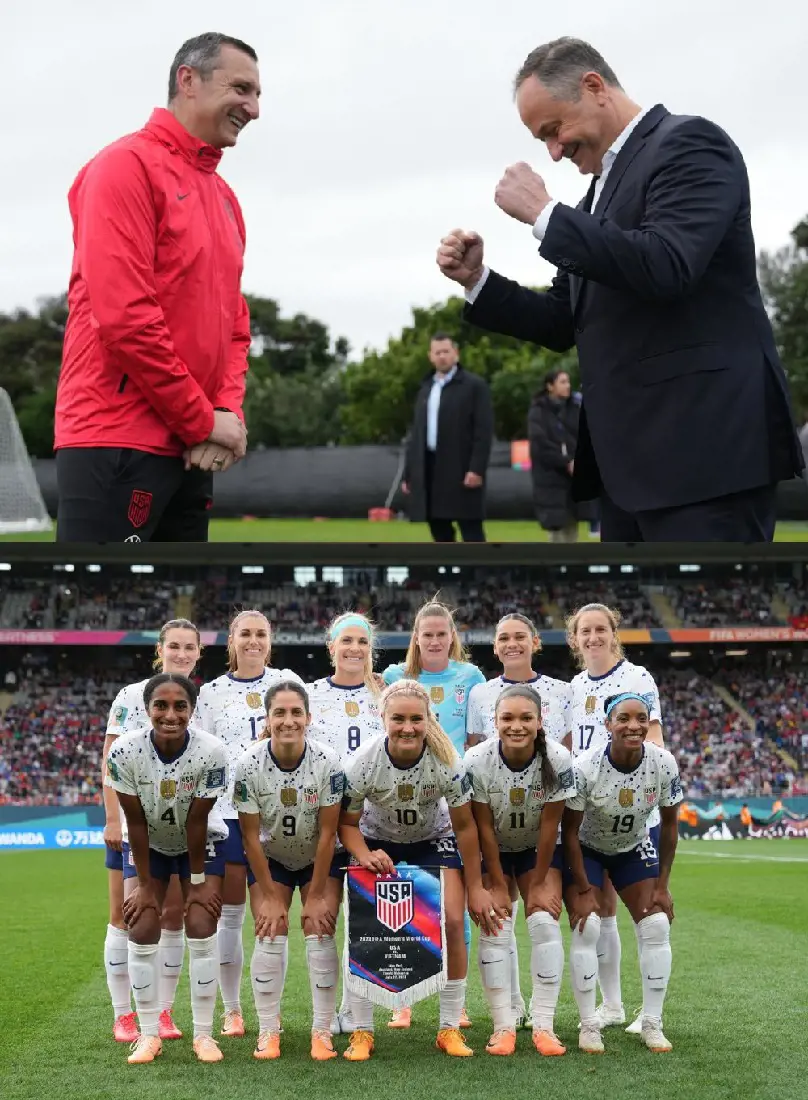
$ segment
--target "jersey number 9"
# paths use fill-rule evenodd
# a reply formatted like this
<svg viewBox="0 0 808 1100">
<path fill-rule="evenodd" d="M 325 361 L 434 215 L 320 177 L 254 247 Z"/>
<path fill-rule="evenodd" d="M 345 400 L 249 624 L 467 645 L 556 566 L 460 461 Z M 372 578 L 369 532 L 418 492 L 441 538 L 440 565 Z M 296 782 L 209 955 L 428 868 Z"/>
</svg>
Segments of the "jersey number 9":
<svg viewBox="0 0 808 1100">
<path fill-rule="evenodd" d="M 290 838 L 295 836 L 296 832 L 296 819 L 294 815 L 289 814 L 282 817 L 282 825 L 284 837 Z"/>
</svg>

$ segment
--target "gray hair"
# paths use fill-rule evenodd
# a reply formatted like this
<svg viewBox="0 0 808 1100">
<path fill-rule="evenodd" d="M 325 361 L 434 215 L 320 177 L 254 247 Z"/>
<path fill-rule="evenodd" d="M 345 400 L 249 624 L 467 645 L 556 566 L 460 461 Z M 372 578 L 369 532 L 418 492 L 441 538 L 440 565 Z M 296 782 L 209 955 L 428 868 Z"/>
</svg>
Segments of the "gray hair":
<svg viewBox="0 0 808 1100">
<path fill-rule="evenodd" d="M 222 46 L 231 46 L 245 54 L 257 62 L 258 58 L 255 50 L 242 40 L 215 32 L 207 32 L 190 39 L 183 43 L 174 58 L 169 72 L 168 102 L 171 103 L 178 93 L 177 77 L 180 66 L 188 66 L 198 71 L 203 79 L 208 79 L 218 65 Z"/>
<path fill-rule="evenodd" d="M 581 79 L 588 72 L 596 72 L 608 86 L 623 90 L 613 70 L 595 48 L 581 39 L 565 36 L 539 46 L 528 55 L 514 79 L 514 94 L 528 77 L 535 76 L 555 99 L 577 102 L 581 95 Z"/>
</svg>

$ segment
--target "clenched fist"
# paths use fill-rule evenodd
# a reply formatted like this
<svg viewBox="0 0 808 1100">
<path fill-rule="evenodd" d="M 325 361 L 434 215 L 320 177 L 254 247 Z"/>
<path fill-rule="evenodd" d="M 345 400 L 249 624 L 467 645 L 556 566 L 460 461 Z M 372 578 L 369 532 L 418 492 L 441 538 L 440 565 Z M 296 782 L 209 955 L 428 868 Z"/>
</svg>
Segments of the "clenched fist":
<svg viewBox="0 0 808 1100">
<path fill-rule="evenodd" d="M 508 167 L 495 190 L 495 203 L 507 214 L 519 221 L 533 226 L 544 208 L 551 200 L 542 177 L 533 171 L 531 167 L 523 161 Z"/>
<path fill-rule="evenodd" d="M 483 275 L 483 240 L 476 232 L 454 229 L 442 239 L 437 253 L 436 262 L 442 273 L 448 278 L 458 283 L 468 290 L 474 287 Z"/>
</svg>

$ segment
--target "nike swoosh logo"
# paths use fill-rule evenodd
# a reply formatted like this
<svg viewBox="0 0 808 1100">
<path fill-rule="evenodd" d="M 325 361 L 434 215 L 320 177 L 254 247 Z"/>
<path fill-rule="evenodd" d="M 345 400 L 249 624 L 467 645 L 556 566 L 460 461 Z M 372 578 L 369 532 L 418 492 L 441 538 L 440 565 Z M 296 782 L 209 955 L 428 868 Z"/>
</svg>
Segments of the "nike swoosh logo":
<svg viewBox="0 0 808 1100">
<path fill-rule="evenodd" d="M 190 195 L 190 192 L 183 194 L 179 194 L 178 192 L 177 197 L 178 201 L 182 201 Z"/>
<path fill-rule="evenodd" d="M 272 980 L 273 979 L 261 979 L 256 977 L 255 981 L 259 984 L 271 984 Z"/>
<path fill-rule="evenodd" d="M 648 978 L 649 981 L 663 980 L 665 976 L 659 976 L 655 977 L 649 975 Z"/>
<path fill-rule="evenodd" d="M 595 977 L 595 972 L 591 973 L 593 974 L 588 975 L 584 975 L 584 981 L 588 981 Z"/>
<path fill-rule="evenodd" d="M 133 985 L 132 988 L 134 990 L 141 990 L 149 987 L 150 983 L 146 983 L 148 984 L 138 987 Z"/>
<path fill-rule="evenodd" d="M 481 960 L 482 965 L 486 966 L 489 965 L 493 965 L 496 961 L 497 960 Z"/>
<path fill-rule="evenodd" d="M 197 981 L 197 984 L 201 986 L 205 986 L 206 985 L 211 984 L 217 980 L 215 978 L 207 981 Z"/>
<path fill-rule="evenodd" d="M 125 961 L 118 962 L 114 962 L 110 961 L 109 964 L 112 967 L 126 965 L 127 960 L 123 960 Z"/>
<path fill-rule="evenodd" d="M 164 963 L 164 968 L 169 969 L 180 969 L 183 964 L 172 964 Z"/>
<path fill-rule="evenodd" d="M 549 975 L 551 974 L 545 975 L 537 971 L 537 977 L 544 980 L 553 979 L 557 977 L 555 974 Z"/>
</svg>

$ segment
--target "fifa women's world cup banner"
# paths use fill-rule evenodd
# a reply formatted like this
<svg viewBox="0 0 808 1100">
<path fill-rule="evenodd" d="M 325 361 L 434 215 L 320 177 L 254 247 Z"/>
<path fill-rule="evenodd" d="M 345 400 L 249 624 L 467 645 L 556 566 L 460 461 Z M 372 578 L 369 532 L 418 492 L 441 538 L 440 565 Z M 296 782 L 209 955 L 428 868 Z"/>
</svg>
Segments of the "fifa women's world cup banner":
<svg viewBox="0 0 808 1100">
<path fill-rule="evenodd" d="M 397 865 L 396 875 L 381 875 L 356 867 L 349 867 L 345 877 L 345 937 L 346 981 L 351 992 L 366 997 L 376 1004 L 393 1009 L 410 1006 L 441 990 L 447 981 L 442 872 L 439 868 L 421 868 L 401 863 Z"/>
</svg>

